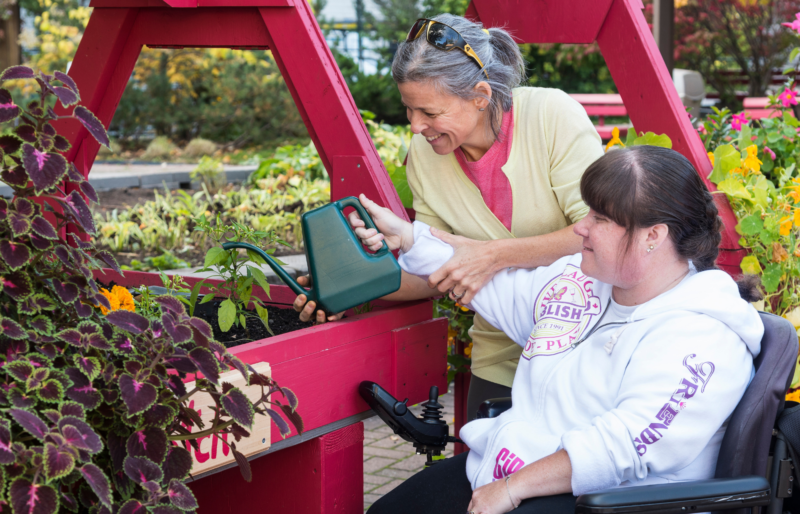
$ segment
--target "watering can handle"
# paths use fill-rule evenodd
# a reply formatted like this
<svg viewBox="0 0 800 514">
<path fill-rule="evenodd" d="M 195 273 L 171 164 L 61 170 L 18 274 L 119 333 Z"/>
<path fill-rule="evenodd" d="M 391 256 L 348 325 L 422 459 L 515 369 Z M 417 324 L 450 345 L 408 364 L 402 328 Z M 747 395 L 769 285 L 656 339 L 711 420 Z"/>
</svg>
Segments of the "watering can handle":
<svg viewBox="0 0 800 514">
<path fill-rule="evenodd" d="M 347 197 L 336 202 L 339 209 L 343 211 L 348 206 L 355 208 L 361 218 L 368 228 L 372 228 L 379 232 L 375 224 L 370 216 L 357 198 L 350 196 L 352 197 Z M 389 251 L 388 246 L 385 240 L 383 242 L 383 247 L 374 254 L 376 256 L 383 255 Z"/>
<path fill-rule="evenodd" d="M 239 248 L 245 249 L 254 252 L 264 259 L 270 267 L 286 285 L 290 287 L 295 294 L 300 295 L 306 295 L 309 301 L 317 301 L 312 290 L 306 290 L 301 286 L 268 254 L 260 248 L 249 243 L 237 242 L 227 242 L 222 245 L 223 250 L 229 250 Z"/>
</svg>

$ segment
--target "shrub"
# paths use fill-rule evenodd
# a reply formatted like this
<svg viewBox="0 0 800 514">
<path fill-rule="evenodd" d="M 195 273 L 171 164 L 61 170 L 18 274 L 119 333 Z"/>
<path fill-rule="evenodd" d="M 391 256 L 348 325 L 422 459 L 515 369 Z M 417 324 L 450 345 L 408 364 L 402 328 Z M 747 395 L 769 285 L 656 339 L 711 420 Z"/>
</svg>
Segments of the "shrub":
<svg viewBox="0 0 800 514">
<path fill-rule="evenodd" d="M 110 139 L 108 147 L 104 146 L 101 146 L 98 155 L 98 159 L 104 159 L 119 155 L 122 151 L 122 147 L 116 140 Z"/>
<path fill-rule="evenodd" d="M 54 95 L 66 109 L 81 99 L 74 81 L 64 73 L 36 74 L 29 68 L 17 65 L 0 74 L 0 82 L 11 79 L 35 79 L 42 91 L 26 111 L 15 105 L 8 90 L 0 88 L 2 125 L 18 120 L 14 133 L 0 137 L 0 145 L 6 158 L 0 165 L 0 179 L 14 190 L 14 201 L 0 200 L 0 442 L 0 477 L 10 485 L 0 488 L 0 510 L 44 514 L 67 511 L 106 514 L 114 512 L 193 512 L 199 506 L 185 483 L 193 463 L 187 449 L 174 443 L 197 446 L 198 437 L 212 436 L 229 445 L 247 480 L 251 474 L 246 460 L 220 433 L 238 440 L 247 436 L 256 414 L 271 416 L 285 436 L 289 426 L 271 406 L 276 406 L 302 430 L 295 408 L 298 400 L 290 390 L 280 388 L 268 377 L 255 373 L 213 339 L 210 325 L 188 315 L 181 300 L 167 295 L 152 298 L 156 306 L 147 317 L 137 313 L 131 295 L 123 288 L 101 289 L 93 274 L 103 265 L 120 270 L 110 253 L 98 250 L 81 236 L 96 233 L 86 199 L 97 202 L 95 190 L 63 155 L 71 145 L 52 128 Z M 57 117 L 77 119 L 101 144 L 110 144 L 101 122 L 83 106 L 76 106 L 70 114 Z M 255 404 L 238 388 L 219 382 L 220 372 L 232 367 L 240 371 L 247 384 L 260 385 L 262 394 Z M 187 402 L 200 391 L 212 397 L 216 416 L 207 428 Z M 183 379 L 201 373 L 192 391 L 187 391 Z M 60 189 L 64 179 L 77 186 L 67 195 Z M 285 406 L 272 398 L 278 390 L 289 404 Z M 70 233 L 75 226 L 86 234 Z"/>
<path fill-rule="evenodd" d="M 212 156 L 217 150 L 217 145 L 212 141 L 201 138 L 195 138 L 190 141 L 183 151 L 183 155 L 189 158 L 199 158 L 205 156 Z"/>
<path fill-rule="evenodd" d="M 190 174 L 191 181 L 199 181 L 202 185 L 209 193 L 214 194 L 225 187 L 228 183 L 226 174 L 220 160 L 205 156 L 201 158 L 198 165 Z"/>
<path fill-rule="evenodd" d="M 169 157 L 177 148 L 166 136 L 158 136 L 149 143 L 143 157 L 150 160 L 163 160 Z"/>
</svg>

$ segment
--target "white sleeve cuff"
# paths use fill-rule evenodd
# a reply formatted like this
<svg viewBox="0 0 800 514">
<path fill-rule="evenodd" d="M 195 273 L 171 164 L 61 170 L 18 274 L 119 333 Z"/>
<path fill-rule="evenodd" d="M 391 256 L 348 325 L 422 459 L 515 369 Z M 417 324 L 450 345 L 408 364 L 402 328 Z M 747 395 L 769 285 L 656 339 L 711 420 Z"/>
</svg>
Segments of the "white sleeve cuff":
<svg viewBox="0 0 800 514">
<path fill-rule="evenodd" d="M 437 270 L 453 256 L 454 250 L 450 245 L 433 236 L 428 225 L 416 220 L 413 224 L 414 243 L 408 252 L 400 252 L 398 262 L 402 269 L 408 273 L 426 278 Z"/>
<path fill-rule="evenodd" d="M 607 447 L 599 431 L 593 428 L 569 431 L 562 436 L 561 445 L 567 452 L 570 459 L 572 470 L 571 482 L 573 494 L 576 496 L 618 486 L 620 481 L 617 477 L 617 473 L 611 457 L 609 456 Z"/>
</svg>

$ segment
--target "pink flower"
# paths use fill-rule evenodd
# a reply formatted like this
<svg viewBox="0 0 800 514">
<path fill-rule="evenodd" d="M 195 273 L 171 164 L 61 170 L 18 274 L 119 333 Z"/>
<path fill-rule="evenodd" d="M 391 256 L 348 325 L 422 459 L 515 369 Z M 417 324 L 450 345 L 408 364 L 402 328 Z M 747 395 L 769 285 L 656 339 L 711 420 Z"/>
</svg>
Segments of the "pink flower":
<svg viewBox="0 0 800 514">
<path fill-rule="evenodd" d="M 796 19 L 791 23 L 782 23 L 782 25 L 790 28 L 793 30 L 797 31 L 800 36 L 800 13 L 796 13 Z"/>
<path fill-rule="evenodd" d="M 736 131 L 741 131 L 742 127 L 742 124 L 746 125 L 749 123 L 744 113 L 734 114 L 731 120 L 731 128 Z"/>
<path fill-rule="evenodd" d="M 773 161 L 776 159 L 776 154 L 768 147 L 764 147 L 764 152 L 770 156 Z"/>
<path fill-rule="evenodd" d="M 781 93 L 778 97 L 784 107 L 788 107 L 791 105 L 798 105 L 797 96 L 797 92 L 794 91 L 787 88 L 784 92 Z"/>
</svg>

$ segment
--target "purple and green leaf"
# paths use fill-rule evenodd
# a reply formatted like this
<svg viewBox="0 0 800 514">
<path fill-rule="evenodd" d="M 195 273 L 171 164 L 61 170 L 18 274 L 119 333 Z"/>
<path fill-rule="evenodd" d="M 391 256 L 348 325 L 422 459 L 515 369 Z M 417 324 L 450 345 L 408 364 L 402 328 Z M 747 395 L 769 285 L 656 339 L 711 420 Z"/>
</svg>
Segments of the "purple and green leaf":
<svg viewBox="0 0 800 514">
<path fill-rule="evenodd" d="M 158 464 L 162 463 L 167 453 L 168 445 L 167 435 L 163 430 L 154 427 L 150 427 L 133 433 L 128 439 L 126 445 L 128 454 L 133 457 L 145 457 Z"/>
<path fill-rule="evenodd" d="M 49 431 L 49 430 L 46 424 L 36 414 L 20 409 L 10 409 L 8 413 L 24 430 L 42 442 Z"/>
<path fill-rule="evenodd" d="M 45 239 L 56 240 L 58 239 L 58 235 L 55 229 L 50 222 L 46 220 L 42 215 L 36 215 L 31 222 L 31 227 L 34 233 Z"/>
<path fill-rule="evenodd" d="M 74 469 L 75 459 L 71 453 L 65 451 L 61 452 L 56 445 L 51 443 L 46 443 L 44 451 L 44 465 L 45 475 L 49 481 L 60 478 L 69 474 Z"/>
<path fill-rule="evenodd" d="M 104 505 L 111 508 L 113 499 L 109 480 L 103 471 L 95 464 L 89 463 L 80 468 L 80 472 L 93 491 Z"/>
<path fill-rule="evenodd" d="M 82 106 L 77 106 L 73 112 L 73 116 L 80 121 L 93 137 L 101 144 L 110 149 L 110 142 L 105 128 L 98 118 L 93 115 L 89 110 Z"/>
<path fill-rule="evenodd" d="M 238 388 L 233 388 L 223 395 L 221 400 L 226 412 L 241 426 L 251 429 L 254 419 L 255 414 L 253 405 L 246 395 Z"/>
<path fill-rule="evenodd" d="M 172 505 L 182 510 L 187 511 L 198 509 L 198 503 L 190 489 L 179 480 L 174 479 L 170 481 L 167 492 Z"/>
<path fill-rule="evenodd" d="M 67 161 L 61 154 L 42 152 L 38 150 L 31 145 L 26 143 L 23 147 L 22 151 L 23 155 L 23 163 L 25 170 L 33 183 L 37 194 L 50 189 L 57 185 L 65 174 L 67 169 Z"/>
<path fill-rule="evenodd" d="M 134 377 L 126 373 L 120 376 L 119 381 L 119 385 L 122 398 L 128 409 L 129 415 L 137 414 L 146 410 L 154 403 L 157 397 L 157 390 L 153 385 L 146 382 L 140 382 L 134 379 Z"/>
<path fill-rule="evenodd" d="M 141 334 L 149 328 L 149 321 L 143 316 L 133 312 L 122 310 L 116 310 L 118 311 L 109 312 L 106 318 L 111 324 L 125 331 L 135 334 Z"/>
<path fill-rule="evenodd" d="M 148 481 L 160 482 L 163 477 L 162 469 L 155 463 L 144 457 L 133 457 L 129 456 L 125 458 L 123 466 L 126 475 L 135 482 L 141 484 Z"/>
<path fill-rule="evenodd" d="M 58 509 L 59 504 L 56 490 L 49 486 L 33 483 L 25 477 L 18 477 L 10 485 L 9 493 L 12 507 L 14 513 L 35 514 L 54 514 Z"/>
</svg>

